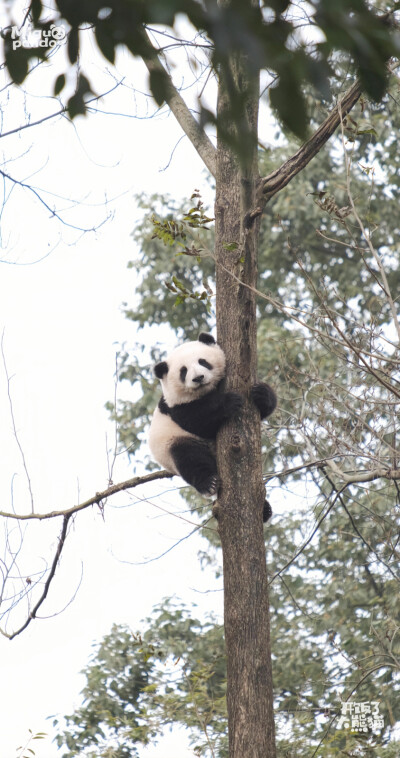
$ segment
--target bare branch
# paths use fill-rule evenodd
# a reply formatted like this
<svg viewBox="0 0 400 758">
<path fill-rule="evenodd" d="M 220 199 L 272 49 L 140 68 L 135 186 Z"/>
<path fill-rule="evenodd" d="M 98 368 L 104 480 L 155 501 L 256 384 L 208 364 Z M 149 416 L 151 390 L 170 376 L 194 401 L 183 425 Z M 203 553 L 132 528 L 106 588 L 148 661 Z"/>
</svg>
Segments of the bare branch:
<svg viewBox="0 0 400 758">
<path fill-rule="evenodd" d="M 339 113 L 341 120 L 341 132 L 343 149 L 346 171 L 346 189 L 349 200 L 354 216 L 369 250 L 377 265 L 382 281 L 381 287 L 389 304 L 398 338 L 398 344 L 400 344 L 400 325 L 397 312 L 381 258 L 372 243 L 370 234 L 366 229 L 359 215 L 355 205 L 351 190 L 351 156 L 349 156 L 345 148 L 345 142 L 343 124 L 343 114 L 341 112 L 339 102 Z"/>
<path fill-rule="evenodd" d="M 369 471 L 364 471 L 357 473 L 353 471 L 344 471 L 335 463 L 336 454 L 331 456 L 306 462 L 291 468 L 287 468 L 274 472 L 269 473 L 264 476 L 264 482 L 267 483 L 273 479 L 277 478 L 281 479 L 292 475 L 299 472 L 314 468 L 321 468 L 327 464 L 331 469 L 346 485 L 355 484 L 360 484 L 381 479 L 386 479 L 392 481 L 400 480 L 400 469 L 396 468 L 378 467 Z M 358 451 L 353 453 L 348 453 L 347 457 L 352 458 L 356 458 L 360 455 Z"/>
<path fill-rule="evenodd" d="M 48 593 L 51 582 L 53 578 L 66 540 L 68 523 L 70 518 L 70 514 L 64 516 L 63 520 L 63 524 L 57 548 L 50 571 L 45 583 L 43 591 L 38 601 L 30 613 L 23 625 L 16 631 L 9 635 L 3 631 L 1 633 L 11 640 L 24 631 L 31 622 L 36 616 L 38 610 L 46 598 Z"/>
<path fill-rule="evenodd" d="M 328 116 L 309 139 L 302 145 L 300 149 L 277 169 L 261 179 L 263 202 L 267 202 L 284 187 L 301 171 L 305 168 L 312 159 L 328 141 L 344 118 L 352 109 L 360 97 L 362 92 L 361 83 L 357 80 L 338 101 L 336 105 Z M 400 63 L 396 62 L 389 68 L 390 74 L 398 67 Z"/>
<path fill-rule="evenodd" d="M 320 329 L 311 325 L 306 319 L 300 317 L 302 313 L 309 315 L 307 312 L 296 306 L 287 305 L 273 296 L 255 288 L 242 281 L 239 277 L 220 263 L 216 261 L 216 264 L 225 270 L 233 280 L 234 280 L 241 286 L 251 291 L 255 292 L 257 296 L 266 301 L 288 318 L 297 323 L 318 338 L 325 339 L 327 335 Z M 349 341 L 345 338 L 340 338 L 329 335 L 329 343 L 343 347 L 349 347 Z M 397 358 L 390 357 L 382 355 L 379 359 L 397 366 L 399 362 Z M 375 357 L 371 352 L 362 348 L 358 348 L 357 356 L 360 354 L 368 356 Z M 370 373 L 370 365 L 364 360 L 366 371 Z M 393 390 L 392 386 L 385 385 L 388 389 Z M 384 341 L 389 342 L 389 340 Z"/>
<path fill-rule="evenodd" d="M 154 72 L 162 75 L 165 81 L 165 100 L 176 119 L 188 138 L 192 143 L 199 155 L 212 175 L 215 176 L 216 166 L 216 150 L 206 133 L 194 117 L 192 113 L 174 85 L 170 76 L 161 62 L 158 56 L 157 51 L 152 44 L 147 31 L 144 31 L 149 51 L 149 55 L 142 58 L 150 74 Z"/>
<path fill-rule="evenodd" d="M 342 492 L 345 490 L 348 485 L 346 483 L 341 489 L 337 491 L 333 500 L 327 507 L 325 511 L 321 517 L 317 522 L 310 535 L 303 543 L 293 556 L 280 570 L 275 573 L 269 581 L 269 585 L 288 568 L 292 565 L 297 558 L 301 555 L 309 543 L 310 543 L 324 521 L 331 511 Z"/>
<path fill-rule="evenodd" d="M 277 169 L 267 176 L 261 179 L 264 202 L 267 202 L 293 179 L 312 159 L 321 149 L 331 137 L 341 122 L 341 118 L 347 114 L 353 107 L 360 97 L 362 90 L 360 82 L 356 81 L 352 86 L 339 101 L 329 115 L 309 139 L 302 145 L 300 149 Z"/>
<path fill-rule="evenodd" d="M 87 228 L 78 226 L 70 223 L 64 220 L 54 208 L 51 208 L 41 196 L 39 191 L 32 186 L 11 176 L 2 170 L 0 168 L 0 175 L 14 184 L 30 191 L 49 212 L 51 217 L 57 218 L 63 225 L 76 230 L 84 232 L 96 231 L 104 224 L 107 219 L 104 219 L 99 225 Z"/>
<path fill-rule="evenodd" d="M 332 487 L 332 491 L 336 493 L 339 501 L 346 513 L 355 532 L 370 552 L 374 554 L 380 564 L 382 564 L 389 572 L 397 582 L 399 582 L 399 578 L 390 567 L 387 562 L 384 561 L 374 548 L 364 537 L 359 530 L 352 515 L 347 507 L 342 494 L 344 490 L 343 486 L 339 491 L 328 474 L 324 470 L 324 474 L 326 479 Z"/>
<path fill-rule="evenodd" d="M 381 478 L 393 481 L 400 480 L 400 469 L 396 468 L 391 469 L 384 467 L 378 467 L 369 471 L 358 472 L 345 472 L 340 469 L 334 461 L 326 459 L 326 463 L 337 476 L 339 476 L 342 481 L 348 485 L 353 484 L 359 484 L 374 481 Z"/>
<path fill-rule="evenodd" d="M 47 121 L 62 115 L 66 115 L 67 111 L 67 106 L 62 106 L 59 110 L 54 112 L 35 121 L 28 122 L 6 132 L 0 133 L 0 139 L 2 139 L 13 134 L 18 133 L 26 129 L 29 129 L 35 126 L 40 125 Z M 110 89 L 103 93 L 87 100 L 86 107 L 95 102 L 98 101 L 115 90 L 119 86 L 121 85 L 124 79 L 119 80 Z"/>
<path fill-rule="evenodd" d="M 14 437 L 21 456 L 23 468 L 25 472 L 30 498 L 32 514 L 34 511 L 34 500 L 30 477 L 24 452 L 18 434 L 16 426 L 11 393 L 11 378 L 9 375 L 4 350 L 4 330 L 3 332 L 1 342 L 1 351 L 3 363 L 7 384 L 7 392 L 9 404 L 11 420 L 13 429 Z"/>
<path fill-rule="evenodd" d="M 364 367 L 367 372 L 374 376 L 377 381 L 397 397 L 400 398 L 400 393 L 392 384 L 379 374 L 370 363 L 368 363 L 363 354 L 363 351 L 356 346 L 353 341 L 348 338 L 337 322 L 337 320 L 333 317 L 331 309 L 326 306 L 326 304 L 318 291 L 312 280 L 308 275 L 299 259 L 296 260 L 303 274 L 313 290 L 315 295 L 319 298 L 324 311 L 342 340 L 342 343 L 348 347 L 357 357 Z M 393 306 L 393 300 L 389 297 L 389 293 L 385 291 L 389 301 Z M 361 229 L 365 235 L 365 230 L 360 219 Z M 376 250 L 374 255 L 377 255 Z"/>
<path fill-rule="evenodd" d="M 104 501 L 115 494 L 158 479 L 168 478 L 172 478 L 173 474 L 163 470 L 158 471 L 142 476 L 138 476 L 120 483 L 110 485 L 106 490 L 97 493 L 91 498 L 80 504 L 64 510 L 58 511 L 52 511 L 48 513 L 40 513 L 20 514 L 0 511 L 0 517 L 8 518 L 21 521 L 34 519 L 39 520 L 44 520 L 64 516 L 70 516 L 93 505 L 99 505 Z"/>
</svg>

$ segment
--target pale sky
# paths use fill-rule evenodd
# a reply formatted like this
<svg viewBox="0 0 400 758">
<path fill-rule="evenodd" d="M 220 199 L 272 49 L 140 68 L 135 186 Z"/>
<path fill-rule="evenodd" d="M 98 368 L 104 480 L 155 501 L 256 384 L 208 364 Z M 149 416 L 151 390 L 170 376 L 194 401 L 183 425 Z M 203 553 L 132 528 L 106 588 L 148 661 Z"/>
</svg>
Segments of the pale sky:
<svg viewBox="0 0 400 758">
<path fill-rule="evenodd" d="M 189 197 L 195 187 L 210 197 L 202 164 L 185 138 L 178 144 L 169 167 L 163 171 L 181 134 L 172 117 L 162 116 L 149 120 L 109 115 L 89 115 L 70 124 L 64 119 L 49 122 L 1 139 L 3 171 L 41 190 L 51 208 L 54 194 L 67 199 L 59 202 L 69 223 L 91 227 L 109 214 L 113 216 L 95 232 L 82 235 L 61 225 L 28 191 L 14 186 L 2 212 L 0 283 L 0 323 L 18 438 L 25 454 L 37 511 L 67 508 L 107 486 L 107 449 L 112 448 L 114 431 L 103 405 L 113 398 L 116 343 L 135 341 L 135 327 L 122 316 L 121 304 L 134 298 L 135 272 L 125 267 L 135 252 L 130 234 L 141 215 L 134 198 L 135 192 L 167 192 L 179 199 Z M 128 623 L 135 632 L 156 603 L 169 594 L 200 604 L 200 615 L 207 608 L 221 614 L 222 593 L 201 594 L 211 586 L 221 588 L 210 573 L 201 572 L 196 554 L 202 542 L 197 537 L 184 541 L 161 560 L 142 565 L 136 563 L 160 554 L 188 532 L 192 527 L 170 514 L 181 481 L 177 478 L 108 502 L 104 520 L 96 508 L 78 516 L 71 527 L 68 543 L 48 598 L 39 614 L 49 618 L 35 621 L 13 642 L 0 637 L 1 680 L 0 703 L 0 758 L 15 758 L 29 731 L 53 733 L 47 716 L 68 714 L 82 702 L 79 693 L 85 681 L 79 673 L 88 662 L 94 641 L 100 641 L 114 622 Z M 13 433 L 4 367 L 0 364 L 1 509 L 23 512 L 30 506 L 20 455 Z M 34 121 L 55 109 L 55 101 L 43 98 L 56 74 L 42 70 L 26 82 L 22 91 L 4 89 L 0 94 L 3 116 L 2 133 L 25 123 L 25 109 Z M 147 105 L 130 87 L 133 80 L 138 91 L 146 88 L 146 69 L 126 55 L 119 55 L 117 70 L 125 76 L 127 87 L 114 91 L 100 106 L 110 112 L 145 116 Z M 51 558 L 62 523 L 35 523 L 25 530 L 22 560 L 23 569 L 32 574 Z M 174 733 L 155 747 L 140 751 L 143 758 L 190 758 L 185 738 Z M 37 758 L 56 758 L 57 750 L 50 738 L 32 745 Z M 126 456 L 118 457 L 113 476 L 115 482 L 133 476 Z M 94 76 L 100 90 L 104 83 L 102 62 L 91 54 Z M 120 393 L 129 397 L 129 386 L 119 388 Z M 70 208 L 71 197 L 82 204 Z M 134 498 L 150 498 L 146 504 Z M 83 578 L 75 598 L 83 568 Z"/>
</svg>

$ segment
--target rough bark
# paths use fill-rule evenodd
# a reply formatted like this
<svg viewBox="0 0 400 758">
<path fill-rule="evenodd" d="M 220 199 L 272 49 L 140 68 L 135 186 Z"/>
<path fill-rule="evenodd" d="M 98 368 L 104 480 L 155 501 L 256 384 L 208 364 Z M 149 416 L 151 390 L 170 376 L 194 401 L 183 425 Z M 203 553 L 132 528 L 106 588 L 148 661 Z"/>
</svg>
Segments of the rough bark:
<svg viewBox="0 0 400 758">
<path fill-rule="evenodd" d="M 360 96 L 361 87 L 357 81 L 308 141 L 287 161 L 269 176 L 260 178 L 257 164 L 258 72 L 249 72 L 245 61 L 231 53 L 231 79 L 218 78 L 218 141 L 216 150 L 175 89 L 153 48 L 144 59 L 150 72 L 156 70 L 168 78 L 169 85 L 167 101 L 178 121 L 216 180 L 216 247 L 217 333 L 227 357 L 227 388 L 241 392 L 247 398 L 242 414 L 222 429 L 217 441 L 218 468 L 221 482 L 215 511 L 222 545 L 224 576 L 224 615 L 227 669 L 227 698 L 230 758 L 276 758 L 273 712 L 273 693 L 269 628 L 268 584 L 262 516 L 265 496 L 262 475 L 260 427 L 259 415 L 249 398 L 249 390 L 257 378 L 256 311 L 257 260 L 260 216 L 267 201 L 299 173 L 324 145 Z M 246 122 L 252 148 L 243 166 L 225 139 L 236 128 L 223 116 L 229 110 L 232 87 L 245 91 L 249 76 L 253 79 L 252 93 L 243 107 L 242 117 Z M 243 0 L 250 3 L 258 0 Z"/>
<path fill-rule="evenodd" d="M 223 140 L 218 139 L 216 181 L 216 254 L 217 328 L 218 338 L 227 356 L 227 387 L 241 392 L 247 399 L 242 415 L 222 430 L 218 439 L 218 467 L 221 483 L 216 510 L 223 554 L 224 582 L 224 615 L 227 669 L 227 699 L 229 730 L 229 758 L 275 758 L 275 751 L 269 630 L 268 588 L 262 514 L 265 496 L 262 476 L 259 414 L 249 399 L 250 386 L 256 381 L 257 357 L 256 305 L 254 292 L 233 280 L 231 272 L 252 287 L 256 287 L 259 218 L 250 221 L 249 214 L 255 206 L 259 180 L 257 164 L 258 77 L 255 73 L 253 92 L 246 105 L 244 115 L 254 144 L 252 154 L 244 166 L 240 166 L 232 151 Z M 220 78 L 219 87 L 218 115 L 222 123 L 229 98 L 227 83 Z M 245 61 L 232 60 L 232 76 L 238 87 L 247 75 Z M 233 243 L 238 247 L 232 251 L 225 247 Z"/>
</svg>

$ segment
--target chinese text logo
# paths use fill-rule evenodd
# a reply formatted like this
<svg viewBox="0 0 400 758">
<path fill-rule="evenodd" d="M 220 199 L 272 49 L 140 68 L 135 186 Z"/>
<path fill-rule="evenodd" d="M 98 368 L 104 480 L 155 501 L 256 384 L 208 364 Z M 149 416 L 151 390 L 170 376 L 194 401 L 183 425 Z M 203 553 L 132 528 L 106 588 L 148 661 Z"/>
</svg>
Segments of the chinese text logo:
<svg viewBox="0 0 400 758">
<path fill-rule="evenodd" d="M 383 717 L 379 712 L 379 702 L 375 701 L 357 702 L 349 701 L 341 704 L 341 714 L 337 723 L 337 728 L 342 729 L 350 729 L 351 732 L 365 733 L 373 731 L 384 729 L 384 722 Z"/>
</svg>

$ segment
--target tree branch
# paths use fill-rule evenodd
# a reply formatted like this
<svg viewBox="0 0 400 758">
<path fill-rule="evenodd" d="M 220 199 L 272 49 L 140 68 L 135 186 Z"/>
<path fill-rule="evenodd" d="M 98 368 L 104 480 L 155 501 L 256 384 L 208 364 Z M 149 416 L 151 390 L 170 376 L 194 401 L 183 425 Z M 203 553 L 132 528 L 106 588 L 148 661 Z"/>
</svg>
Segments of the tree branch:
<svg viewBox="0 0 400 758">
<path fill-rule="evenodd" d="M 100 505 L 103 501 L 117 493 L 157 479 L 170 478 L 174 475 L 164 470 L 160 470 L 143 476 L 138 476 L 120 483 L 110 485 L 106 490 L 97 493 L 91 498 L 80 504 L 65 510 L 59 511 L 52 511 L 48 513 L 38 513 L 20 514 L 0 511 L 0 517 L 8 518 L 20 521 L 36 519 L 37 520 L 44 520 L 62 516 L 66 517 L 85 509 L 93 505 Z"/>
<path fill-rule="evenodd" d="M 25 189 L 32 193 L 45 208 L 49 212 L 50 216 L 56 218 L 59 222 L 65 226 L 84 233 L 92 231 L 92 232 L 97 231 L 104 224 L 107 219 L 104 219 L 98 226 L 88 227 L 81 227 L 70 223 L 64 220 L 55 209 L 50 206 L 42 197 L 39 191 L 34 188 L 33 186 L 15 178 L 0 169 L 0 175 L 12 183 Z"/>
<path fill-rule="evenodd" d="M 269 585 L 288 568 L 293 564 L 295 560 L 299 557 L 311 541 L 319 529 L 321 525 L 333 508 L 341 493 L 345 490 L 348 485 L 346 484 L 341 487 L 341 490 L 337 490 L 332 503 L 328 505 L 325 511 L 321 517 L 317 522 L 310 535 L 303 543 L 290 560 L 280 569 L 275 573 L 269 581 Z"/>
<path fill-rule="evenodd" d="M 277 169 L 267 176 L 261 179 L 262 192 L 265 204 L 293 179 L 312 159 L 317 154 L 330 138 L 333 134 L 343 118 L 353 107 L 361 95 L 362 90 L 360 82 L 356 81 L 340 100 L 329 115 L 310 138 L 302 145 L 300 149 Z"/>
<path fill-rule="evenodd" d="M 400 480 L 400 469 L 383 467 L 378 467 L 369 471 L 363 471 L 358 473 L 342 471 L 335 461 L 327 458 L 325 462 L 328 467 L 347 485 L 354 484 L 360 484 L 374 481 L 378 479 L 386 479 L 390 481 Z"/>
<path fill-rule="evenodd" d="M 50 571 L 44 586 L 43 591 L 38 601 L 30 613 L 23 625 L 16 631 L 9 635 L 3 631 L 2 634 L 11 640 L 24 631 L 33 619 L 35 619 L 37 612 L 46 598 L 60 558 L 62 550 L 64 546 L 67 534 L 67 530 L 68 524 L 71 514 L 64 515 L 62 528 L 57 548 Z"/>
<path fill-rule="evenodd" d="M 31 128 L 35 126 L 40 125 L 47 121 L 57 117 L 58 116 L 67 114 L 68 107 L 63 105 L 59 110 L 45 116 L 35 121 L 31 121 L 14 128 L 6 132 L 2 132 L 0 135 L 0 139 L 2 139 L 13 134 L 18 133 L 18 134 L 25 129 Z M 108 90 L 99 95 L 94 96 L 86 101 L 86 107 L 108 95 L 121 85 L 125 78 L 123 78 L 119 81 L 118 81 Z M 68 117 L 67 121 L 72 121 Z"/>
<path fill-rule="evenodd" d="M 146 30 L 144 30 L 144 37 L 150 54 L 141 56 L 150 74 L 154 74 L 163 78 L 164 89 L 163 94 L 166 102 L 184 132 L 189 139 L 210 172 L 214 177 L 216 170 L 216 150 L 208 136 L 195 118 L 185 102 L 175 87 L 170 76 L 167 72 L 162 64 Z"/>
</svg>

